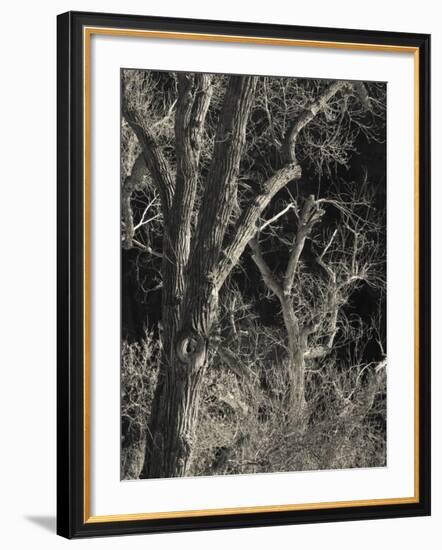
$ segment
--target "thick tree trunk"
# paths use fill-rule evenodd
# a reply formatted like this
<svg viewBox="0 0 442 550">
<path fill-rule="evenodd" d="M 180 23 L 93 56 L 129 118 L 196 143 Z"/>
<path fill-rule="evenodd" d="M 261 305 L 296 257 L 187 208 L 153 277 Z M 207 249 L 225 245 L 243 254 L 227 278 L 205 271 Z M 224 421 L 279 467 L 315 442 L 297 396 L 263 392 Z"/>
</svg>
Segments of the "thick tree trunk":
<svg viewBox="0 0 442 550">
<path fill-rule="evenodd" d="M 197 181 L 198 153 L 198 131 L 201 115 L 195 116 L 195 104 L 208 83 L 202 81 L 192 104 L 191 83 L 187 78 L 181 78 L 175 130 L 177 159 L 176 191 L 163 247 L 163 285 L 162 310 L 163 332 L 163 358 L 153 404 L 149 428 L 149 439 L 142 476 L 152 478 L 186 476 L 191 465 L 202 383 L 208 360 L 209 340 L 217 315 L 218 297 L 214 274 L 218 265 L 225 233 L 235 200 L 238 170 L 245 142 L 246 124 L 252 102 L 256 77 L 231 77 L 220 116 L 211 167 L 208 174 L 196 228 L 191 236 L 191 221 Z"/>
<path fill-rule="evenodd" d="M 185 351 L 189 356 L 189 361 L 185 364 L 177 354 L 172 354 L 166 368 L 162 369 L 162 376 L 157 385 L 149 429 L 151 436 L 149 443 L 146 449 L 146 455 L 142 477 L 154 478 L 175 477 L 185 476 L 188 472 L 191 462 L 203 376 L 207 366 L 207 350 L 204 345 L 202 349 L 197 349 L 193 352 Z M 194 344 L 183 341 L 180 344 L 189 348 Z"/>
<path fill-rule="evenodd" d="M 280 299 L 287 336 L 288 366 L 287 371 L 288 383 L 287 406 L 288 414 L 298 422 L 301 427 L 303 423 L 306 402 L 305 397 L 305 360 L 304 358 L 306 345 L 305 338 L 299 330 L 298 324 L 291 301 L 287 296 Z"/>
</svg>

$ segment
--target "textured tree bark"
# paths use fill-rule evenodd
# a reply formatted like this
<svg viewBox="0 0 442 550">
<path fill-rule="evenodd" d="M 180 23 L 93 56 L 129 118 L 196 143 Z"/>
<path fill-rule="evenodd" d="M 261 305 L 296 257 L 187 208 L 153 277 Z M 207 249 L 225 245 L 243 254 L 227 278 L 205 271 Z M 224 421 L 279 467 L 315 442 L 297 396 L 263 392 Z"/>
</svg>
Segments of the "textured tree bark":
<svg viewBox="0 0 442 550">
<path fill-rule="evenodd" d="M 149 428 L 150 434 L 142 473 L 142 477 L 156 478 L 185 476 L 188 471 L 191 462 L 201 389 L 204 373 L 207 367 L 207 347 L 203 341 L 196 342 L 184 335 L 178 335 L 176 341 L 179 352 L 172 352 L 167 359 L 167 368 L 162 368 L 162 377 L 159 382 L 156 389 Z"/>
<path fill-rule="evenodd" d="M 287 354 L 288 362 L 286 371 L 287 383 L 287 395 L 286 402 L 288 415 L 302 423 L 305 407 L 305 361 L 304 357 L 306 344 L 306 339 L 300 330 L 298 320 L 295 313 L 291 299 L 289 294 L 285 294 L 282 285 L 277 281 L 267 265 L 261 253 L 257 239 L 252 239 L 249 243 L 252 253 L 252 257 L 254 261 L 261 273 L 263 280 L 268 288 L 273 292 L 280 302 L 287 338 Z"/>
<path fill-rule="evenodd" d="M 320 220 L 324 213 L 315 200 L 313 196 L 309 196 L 304 203 L 300 217 L 299 227 L 290 251 L 286 269 L 281 283 L 279 282 L 271 272 L 261 252 L 257 239 L 250 240 L 249 245 L 252 250 L 252 258 L 257 266 L 266 285 L 278 299 L 280 303 L 287 337 L 287 353 L 288 357 L 287 376 L 287 410 L 290 417 L 296 419 L 301 430 L 304 426 L 306 405 L 305 394 L 305 358 L 307 351 L 309 328 L 301 326 L 296 315 L 291 295 L 293 288 L 295 275 L 306 240 L 309 236 L 315 224 Z"/>
<path fill-rule="evenodd" d="M 299 328 L 293 306 L 289 298 L 283 298 L 281 304 L 287 336 L 288 366 L 287 372 L 288 376 L 287 410 L 291 418 L 298 422 L 300 428 L 303 425 L 305 408 L 306 403 L 305 396 L 305 362 L 304 355 L 306 347 L 306 339 Z"/>
<path fill-rule="evenodd" d="M 192 237 L 191 226 L 198 175 L 198 160 L 200 133 L 210 98 L 209 88 L 205 75 L 193 77 L 183 76 L 179 83 L 179 96 L 175 129 L 177 158 L 176 189 L 163 254 L 163 356 L 158 384 L 156 389 L 149 428 L 151 442 L 147 447 L 142 476 L 151 478 L 185 476 L 191 464 L 202 383 L 207 364 L 210 334 L 217 315 L 218 293 L 213 281 L 213 273 L 217 265 L 228 221 L 233 207 L 239 164 L 244 148 L 246 124 L 252 102 L 256 79 L 252 77 L 231 77 L 220 116 L 213 157 L 202 199 L 202 206 L 195 232 Z"/>
</svg>

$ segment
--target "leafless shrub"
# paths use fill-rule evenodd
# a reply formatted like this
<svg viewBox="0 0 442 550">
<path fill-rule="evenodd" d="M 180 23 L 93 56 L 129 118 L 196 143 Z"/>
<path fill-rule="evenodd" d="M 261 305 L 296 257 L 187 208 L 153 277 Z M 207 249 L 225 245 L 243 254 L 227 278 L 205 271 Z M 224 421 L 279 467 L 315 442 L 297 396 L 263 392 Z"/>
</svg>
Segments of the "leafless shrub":
<svg viewBox="0 0 442 550">
<path fill-rule="evenodd" d="M 146 431 L 147 427 L 146 420 L 149 415 L 157 378 L 159 343 L 152 333 L 146 330 L 144 339 L 138 343 L 123 342 L 121 353 L 121 472 L 121 479 L 138 479 L 143 465 L 146 441 Z"/>
<path fill-rule="evenodd" d="M 237 290 L 230 288 L 222 306 L 223 318 L 228 327 L 221 339 L 223 346 L 228 346 L 229 354 L 227 359 L 222 352 L 214 355 L 201 400 L 194 458 L 191 468 L 191 475 L 234 474 L 335 469 L 362 467 L 377 467 L 386 465 L 386 359 L 372 362 L 366 360 L 366 348 L 384 340 L 379 336 L 379 318 L 374 319 L 371 325 L 358 323 L 352 330 L 354 341 L 347 354 L 330 354 L 321 367 L 310 361 L 306 373 L 306 397 L 308 410 L 308 428 L 300 432 L 295 418 L 287 414 L 285 403 L 288 389 L 286 383 L 287 355 L 283 344 L 284 336 L 280 327 L 264 327 L 250 306 L 245 304 Z"/>
</svg>

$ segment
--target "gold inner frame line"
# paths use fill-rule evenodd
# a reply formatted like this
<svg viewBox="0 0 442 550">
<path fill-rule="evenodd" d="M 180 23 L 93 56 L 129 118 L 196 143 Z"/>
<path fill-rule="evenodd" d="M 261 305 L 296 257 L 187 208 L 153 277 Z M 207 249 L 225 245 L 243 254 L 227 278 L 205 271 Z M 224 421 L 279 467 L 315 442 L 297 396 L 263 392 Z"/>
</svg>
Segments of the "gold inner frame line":
<svg viewBox="0 0 442 550">
<path fill-rule="evenodd" d="M 419 51 L 418 47 L 392 45 L 289 39 L 258 37 L 248 37 L 232 35 L 122 29 L 102 27 L 83 27 L 83 47 L 84 139 L 83 160 L 84 176 L 83 180 L 84 244 L 83 272 L 84 294 L 84 364 L 83 368 L 84 386 L 83 420 L 84 424 L 84 478 L 83 495 L 84 523 L 95 523 L 157 519 L 202 517 L 222 515 L 309 510 L 336 509 L 358 506 L 377 506 L 399 504 L 419 503 L 419 301 L 419 69 Z M 412 53 L 414 62 L 414 495 L 409 497 L 277 505 L 224 508 L 95 516 L 91 515 L 90 450 L 90 324 L 90 175 L 91 159 L 90 155 L 91 57 L 91 38 L 93 34 L 130 37 L 239 43 L 295 47 L 326 48 L 363 51 L 397 53 Z"/>
</svg>

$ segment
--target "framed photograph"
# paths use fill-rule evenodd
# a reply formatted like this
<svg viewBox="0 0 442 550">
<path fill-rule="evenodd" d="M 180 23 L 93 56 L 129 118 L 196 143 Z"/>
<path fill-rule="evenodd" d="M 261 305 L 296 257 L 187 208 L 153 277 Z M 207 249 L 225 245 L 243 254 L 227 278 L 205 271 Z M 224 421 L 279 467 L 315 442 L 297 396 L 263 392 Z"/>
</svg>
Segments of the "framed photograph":
<svg viewBox="0 0 442 550">
<path fill-rule="evenodd" d="M 429 35 L 71 12 L 58 16 L 58 533 L 66 538 L 428 515 L 430 510 L 430 43 Z"/>
</svg>

